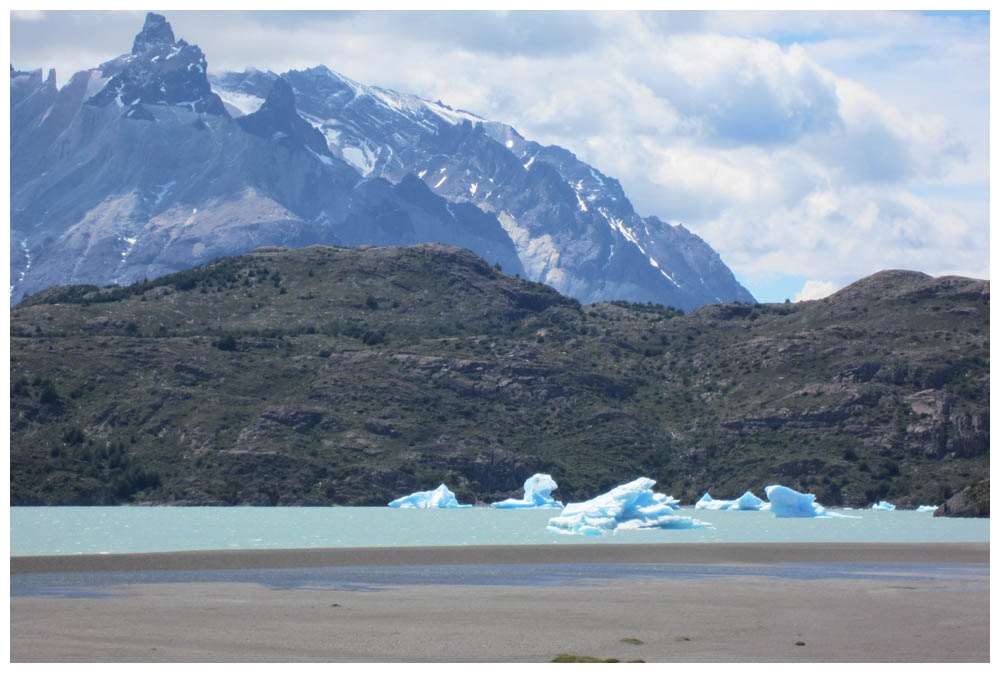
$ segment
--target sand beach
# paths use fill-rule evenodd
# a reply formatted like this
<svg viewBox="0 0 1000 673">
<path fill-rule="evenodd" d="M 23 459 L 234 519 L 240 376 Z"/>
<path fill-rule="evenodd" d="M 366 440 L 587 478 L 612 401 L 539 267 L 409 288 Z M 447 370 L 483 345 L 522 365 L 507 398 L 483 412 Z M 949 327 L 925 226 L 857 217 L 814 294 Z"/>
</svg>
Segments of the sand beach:
<svg viewBox="0 0 1000 673">
<path fill-rule="evenodd" d="M 606 578 L 572 585 L 462 584 L 401 584 L 364 592 L 319 585 L 301 590 L 281 590 L 251 581 L 138 583 L 129 580 L 106 590 L 107 598 L 11 596 L 11 662 L 300 662 L 547 662 L 561 654 L 653 662 L 928 662 L 989 661 L 989 543 L 928 544 L 694 544 L 688 543 L 205 551 L 135 554 L 11 557 L 11 577 L 51 573 L 77 574 L 85 584 L 88 574 L 252 569 L 595 564 L 689 564 L 762 568 L 786 564 L 830 564 L 866 570 L 864 575 L 787 579 L 758 574 L 685 578 Z M 950 564 L 965 564 L 965 575 Z"/>
</svg>

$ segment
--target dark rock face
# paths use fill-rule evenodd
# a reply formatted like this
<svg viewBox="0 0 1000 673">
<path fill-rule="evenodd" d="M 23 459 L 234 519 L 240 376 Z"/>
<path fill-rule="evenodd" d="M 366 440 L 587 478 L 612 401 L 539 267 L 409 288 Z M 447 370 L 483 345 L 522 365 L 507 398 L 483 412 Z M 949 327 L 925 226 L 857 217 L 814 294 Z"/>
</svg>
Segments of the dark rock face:
<svg viewBox="0 0 1000 673">
<path fill-rule="evenodd" d="M 319 155 L 332 157 L 322 134 L 297 114 L 295 103 L 295 96 L 290 86 L 280 78 L 275 80 L 265 102 L 257 112 L 238 119 L 238 124 L 248 133 L 283 143 L 290 148 L 305 147 Z"/>
<path fill-rule="evenodd" d="M 949 499 L 935 510 L 933 516 L 964 518 L 990 518 L 990 483 L 987 479 L 971 485 Z"/>
</svg>

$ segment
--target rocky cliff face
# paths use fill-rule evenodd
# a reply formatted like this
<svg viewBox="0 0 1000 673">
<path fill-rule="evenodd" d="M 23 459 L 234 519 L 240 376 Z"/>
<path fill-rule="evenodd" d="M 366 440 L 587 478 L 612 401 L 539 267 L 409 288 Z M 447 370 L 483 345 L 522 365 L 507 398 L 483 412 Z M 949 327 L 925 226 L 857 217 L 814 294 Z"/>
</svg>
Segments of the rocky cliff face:
<svg viewBox="0 0 1000 673">
<path fill-rule="evenodd" d="M 469 248 L 512 272 L 524 273 L 513 244 L 497 220 L 475 208 L 449 203 L 412 179 L 392 183 L 376 178 L 362 178 L 352 166 L 332 154 L 322 136 L 298 114 L 294 92 L 281 80 L 269 82 L 264 104 L 254 114 L 233 120 L 205 79 L 205 59 L 198 47 L 176 40 L 163 18 L 150 14 L 130 53 L 74 77 L 57 91 L 53 72 L 44 81 L 39 73 L 11 72 L 11 303 L 49 286 L 79 283 L 124 284 L 191 267 L 220 256 L 242 253 L 264 244 L 298 246 L 313 244 L 380 245 L 446 241 Z"/>
<path fill-rule="evenodd" d="M 683 227 L 636 214 L 618 182 L 582 162 L 566 149 L 525 140 L 511 127 L 436 103 L 354 82 L 322 66 L 278 75 L 254 70 L 208 78 L 206 57 L 197 46 L 176 38 L 165 17 L 150 12 L 130 52 L 75 76 L 60 90 L 53 74 L 11 72 L 11 303 L 53 284 L 123 284 L 193 266 L 221 255 L 240 254 L 258 245 L 357 244 L 398 245 L 435 241 L 464 246 L 509 271 L 549 285 L 583 302 L 617 299 L 654 302 L 690 310 L 710 302 L 754 301 L 709 245 Z"/>
<path fill-rule="evenodd" d="M 618 182 L 577 159 L 571 152 L 556 146 L 543 146 L 523 138 L 514 128 L 444 105 L 357 83 L 322 66 L 281 75 L 294 89 L 305 117 L 325 135 L 332 151 L 368 176 L 381 176 L 395 182 L 415 174 L 435 192 L 453 202 L 468 202 L 497 217 L 514 243 L 528 277 L 585 302 L 618 299 L 648 301 L 689 309 L 709 303 L 729 301 L 753 302 L 753 297 L 736 282 L 728 268 L 705 242 L 681 226 L 671 226 L 654 217 L 637 216 Z M 277 74 L 251 71 L 213 78 L 214 85 L 235 115 L 253 110 Z"/>
<path fill-rule="evenodd" d="M 986 479 L 971 485 L 953 496 L 935 510 L 933 516 L 964 518 L 990 518 L 990 480 Z"/>
</svg>

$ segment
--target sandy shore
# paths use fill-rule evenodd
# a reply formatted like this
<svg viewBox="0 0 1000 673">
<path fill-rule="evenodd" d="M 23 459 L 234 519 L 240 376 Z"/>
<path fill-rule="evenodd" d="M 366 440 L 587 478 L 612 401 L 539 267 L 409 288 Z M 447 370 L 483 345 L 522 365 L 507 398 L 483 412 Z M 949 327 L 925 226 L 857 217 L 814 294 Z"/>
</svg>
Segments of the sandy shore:
<svg viewBox="0 0 1000 673">
<path fill-rule="evenodd" d="M 964 577 L 938 572 L 933 580 L 921 579 L 919 567 L 912 578 L 888 575 L 884 578 L 791 580 L 758 576 L 681 579 L 617 579 L 576 586 L 398 586 L 375 592 L 346 591 L 323 587 L 302 591 L 277 590 L 245 582 L 126 585 L 114 588 L 111 599 L 11 597 L 11 661 L 159 661 L 546 662 L 562 653 L 624 660 L 712 662 L 749 661 L 989 661 L 989 577 Z M 11 558 L 11 573 L 373 566 L 538 563 L 714 563 L 732 565 L 766 565 L 780 562 L 970 564 L 988 572 L 989 543 L 964 544 L 799 544 L 559 545 L 523 547 L 493 547 L 232 551 L 126 555 Z"/>
</svg>

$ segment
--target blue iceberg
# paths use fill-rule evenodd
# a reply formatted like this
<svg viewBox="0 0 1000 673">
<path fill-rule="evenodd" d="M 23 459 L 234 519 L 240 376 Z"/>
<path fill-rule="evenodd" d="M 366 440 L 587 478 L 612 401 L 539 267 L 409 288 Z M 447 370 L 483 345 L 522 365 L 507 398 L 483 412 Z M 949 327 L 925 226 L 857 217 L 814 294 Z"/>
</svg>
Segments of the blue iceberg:
<svg viewBox="0 0 1000 673">
<path fill-rule="evenodd" d="M 672 497 L 651 491 L 655 481 L 644 476 L 633 481 L 616 487 L 610 491 L 585 502 L 567 504 L 559 516 L 550 519 L 546 528 L 552 532 L 563 534 L 597 535 L 624 530 L 659 528 L 664 529 L 686 529 L 711 527 L 710 524 L 688 517 L 676 516 L 675 512 L 679 507 L 678 501 Z"/>
<path fill-rule="evenodd" d="M 387 506 L 395 508 L 418 508 L 422 509 L 437 508 L 468 508 L 473 505 L 460 505 L 457 501 L 456 496 L 449 490 L 445 484 L 441 485 L 432 491 L 417 492 L 390 502 Z"/>
<path fill-rule="evenodd" d="M 918 512 L 932 512 L 936 510 L 938 506 L 928 505 L 919 505 L 916 510 Z"/>
<path fill-rule="evenodd" d="M 878 503 L 871 505 L 871 510 L 876 511 L 891 511 L 895 510 L 895 506 L 887 501 L 879 501 Z"/>
<path fill-rule="evenodd" d="M 815 502 L 815 494 L 803 494 L 781 485 L 772 485 L 765 488 L 765 492 L 771 506 L 771 512 L 775 518 L 849 518 L 844 515 L 827 511 L 824 507 Z"/>
<path fill-rule="evenodd" d="M 551 491 L 559 487 L 550 475 L 538 473 L 527 479 L 524 483 L 524 499 L 517 499 L 511 498 L 503 501 L 492 503 L 492 507 L 505 509 L 538 508 L 562 508 L 564 503 L 554 500 L 551 496 Z"/>
<path fill-rule="evenodd" d="M 733 500 L 715 500 L 706 492 L 702 497 L 695 505 L 695 509 L 712 510 L 766 510 L 771 506 L 748 490 L 740 498 Z"/>
</svg>

